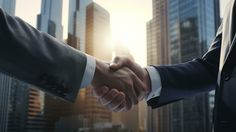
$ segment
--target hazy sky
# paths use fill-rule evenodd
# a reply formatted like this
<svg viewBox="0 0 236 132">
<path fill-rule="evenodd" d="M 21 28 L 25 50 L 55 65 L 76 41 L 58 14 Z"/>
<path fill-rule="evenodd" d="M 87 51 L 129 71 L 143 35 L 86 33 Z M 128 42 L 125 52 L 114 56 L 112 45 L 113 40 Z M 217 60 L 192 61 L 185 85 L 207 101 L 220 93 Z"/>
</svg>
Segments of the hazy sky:
<svg viewBox="0 0 236 132">
<path fill-rule="evenodd" d="M 98 4 L 102 6 L 110 12 L 111 18 L 111 24 L 113 39 L 115 41 L 121 41 L 129 48 L 135 59 L 138 63 L 144 66 L 146 63 L 146 22 L 151 19 L 152 15 L 152 0 L 95 0 Z M 36 14 L 40 14 L 40 8 L 41 0 L 16 0 L 16 15 L 20 17 L 34 26 L 36 25 Z M 65 13 L 63 17 L 63 23 L 65 35 L 67 31 L 67 14 L 66 10 L 68 6 L 68 0 L 64 0 L 64 9 Z M 221 0 L 221 15 L 223 11 L 226 4 L 229 0 Z"/>
</svg>

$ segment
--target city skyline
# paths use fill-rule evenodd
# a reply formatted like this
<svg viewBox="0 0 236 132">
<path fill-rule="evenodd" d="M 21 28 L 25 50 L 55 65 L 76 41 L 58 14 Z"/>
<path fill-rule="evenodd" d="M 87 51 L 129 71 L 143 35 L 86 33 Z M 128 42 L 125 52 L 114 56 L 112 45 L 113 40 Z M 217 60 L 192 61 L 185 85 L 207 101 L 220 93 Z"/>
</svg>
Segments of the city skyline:
<svg viewBox="0 0 236 132">
<path fill-rule="evenodd" d="M 135 56 L 135 52 L 139 52 L 139 56 L 145 57 L 145 52 L 142 52 L 138 50 L 137 49 L 136 47 L 140 48 L 141 43 L 144 47 L 146 46 L 146 42 L 144 43 L 141 41 L 142 42 L 136 43 L 136 45 L 132 45 L 132 43 L 136 42 L 137 40 L 141 40 L 136 38 L 139 38 L 139 36 L 140 34 L 136 34 L 136 32 L 138 32 L 137 29 L 134 30 L 132 28 L 130 28 L 127 25 L 129 25 L 129 22 L 123 20 L 121 20 L 123 23 L 117 23 L 117 25 L 113 27 L 119 27 L 121 30 L 117 31 L 117 34 L 115 34 L 116 37 L 119 37 L 117 39 L 124 43 L 129 49 L 135 50 L 135 52 L 133 52 L 131 51 L 131 54 L 134 54 L 135 58 L 137 57 L 137 55 Z M 189 58 L 191 58 L 192 56 L 200 56 L 201 53 L 206 50 L 206 45 L 209 46 L 211 39 L 214 36 L 214 31 L 213 30 L 211 30 L 206 33 L 207 34 L 207 38 L 203 40 L 206 40 L 206 43 L 204 43 L 203 48 L 198 48 L 201 49 L 200 51 L 194 50 L 194 51 L 197 51 L 194 55 L 193 54 L 185 54 L 179 51 L 177 51 L 179 54 L 182 54 L 181 57 L 179 55 L 171 55 L 175 57 L 179 56 L 180 58 L 171 58 L 172 59 L 170 63 L 177 63 L 188 60 Z M 104 45 L 104 47 L 107 47 L 103 49 L 104 50 L 102 53 L 111 52 L 111 50 L 107 49 L 109 46 L 105 45 L 106 44 L 106 41 L 102 41 L 100 40 L 100 38 L 103 38 L 104 36 L 101 36 L 107 33 L 97 33 L 98 34 L 97 37 L 94 38 L 93 37 L 94 41 L 91 41 L 92 43 L 91 44 L 86 44 L 86 47 L 87 45 L 93 45 L 92 47 L 95 47 L 96 45 L 98 47 L 100 46 L 100 43 L 99 43 L 101 41 L 101 42 Z M 192 41 L 185 41 L 188 35 L 196 36 L 198 30 L 194 28 L 194 29 L 191 29 L 192 32 L 191 32 L 189 30 L 185 30 L 186 31 L 181 33 L 183 36 L 182 38 L 179 39 L 184 40 L 182 42 L 185 42 L 185 43 L 181 43 L 181 45 L 185 45 L 183 47 L 186 47 L 187 46 L 187 44 L 192 44 Z M 94 55 L 95 57 L 101 58 L 108 61 L 111 59 L 108 57 L 108 55 L 102 54 L 100 53 L 98 48 L 95 48 L 94 49 L 90 47 L 92 49 L 87 49 L 87 51 L 90 51 L 91 53 L 90 54 Z M 94 30 L 91 27 L 96 27 L 95 29 L 100 29 L 100 27 L 105 27 L 109 25 L 107 20 L 102 22 L 101 21 L 97 21 L 97 19 L 94 19 L 94 21 L 96 20 L 96 22 L 101 22 L 101 24 L 97 23 L 99 26 L 97 26 L 97 27 L 92 25 L 87 27 L 91 29 L 86 32 L 101 31 L 101 30 Z M 188 21 L 182 21 L 182 23 L 179 24 L 182 25 L 182 30 L 187 29 L 191 24 L 194 25 L 195 24 L 195 19 L 190 19 Z M 56 37 L 56 35 L 54 33 L 55 30 L 55 22 L 52 21 L 52 28 L 49 28 L 47 30 L 44 31 L 47 32 L 50 34 L 50 31 L 53 31 L 51 35 L 53 36 Z M 101 13 L 105 13 L 102 15 L 97 14 L 100 18 L 108 18 L 108 17 L 111 12 L 108 12 L 100 10 L 101 11 Z M 123 19 L 124 17 L 125 12 L 128 12 L 124 9 L 123 12 L 117 11 L 119 15 L 121 15 L 121 17 Z M 37 99 L 39 97 L 40 93 L 34 97 L 37 97 L 36 100 L 33 100 L 36 104 L 41 105 L 40 102 L 37 102 L 40 101 L 40 100 Z M 41 119 L 43 116 L 41 116 L 41 114 L 42 112 L 39 112 L 39 114 L 37 112 L 33 112 L 33 117 L 35 113 L 38 114 L 37 119 Z M 66 17 L 63 15 L 60 14 L 60 17 L 56 17 L 58 14 L 54 16 L 52 16 L 58 18 L 58 21 L 62 21 L 63 17 Z M 212 20 L 212 17 L 214 17 L 211 15 L 207 17 L 208 18 L 207 21 L 210 21 L 211 24 L 211 21 L 214 21 L 214 20 Z M 138 63 L 142 64 L 141 62 L 144 61 L 142 58 L 139 57 Z M 86 33 L 87 36 L 89 36 L 89 39 L 88 40 L 90 40 L 90 36 L 94 36 L 94 34 L 91 34 Z M 215 27 L 214 25 L 205 26 L 209 28 L 209 27 Z M 104 6 L 109 6 L 109 2 L 106 2 L 106 4 Z M 64 10 L 65 5 L 62 6 L 60 6 L 60 9 L 63 8 Z M 135 23 L 134 21 L 137 21 L 137 19 L 132 20 L 130 22 L 134 22 Z M 169 27 L 176 27 L 173 25 L 170 24 Z M 92 17 L 89 18 L 88 16 L 86 19 L 90 19 L 93 20 Z M 132 29 L 132 32 L 125 29 Z M 85 21 L 88 22 L 88 24 L 91 23 L 92 21 Z M 178 12 L 171 11 L 175 13 L 171 13 L 171 14 L 174 14 Z M 188 50 L 185 50 L 186 51 L 192 50 L 189 47 Z M 195 118 L 196 119 L 195 121 L 199 121 L 202 119 L 199 120 Z M 172 31 L 179 31 L 174 29 Z M 171 43 L 172 45 L 175 45 L 175 43 Z M 187 16 L 184 16 L 184 14 L 182 14 L 183 15 L 183 18 Z M 196 44 L 199 44 L 197 42 L 194 41 Z M 209 4 L 206 4 L 207 6 L 206 7 L 208 7 Z M 174 7 L 170 8 L 170 9 L 174 9 Z M 91 12 L 92 13 L 91 16 L 95 15 Z M 204 22 L 205 18 L 200 18 L 203 19 Z M 146 38 L 146 35 L 142 36 Z M 188 104 L 191 104 L 191 102 L 188 102 Z M 93 103 L 87 103 L 87 104 L 93 104 Z M 40 108 L 40 106 L 37 106 L 37 108 Z M 140 32 L 141 28 L 138 29 Z M 135 47 L 135 49 L 132 48 L 133 46 Z M 146 20 L 146 19 L 143 19 L 142 21 Z M 61 40 L 63 40 L 61 35 Z M 103 58 L 103 55 L 105 56 L 105 58 Z M 196 115 L 196 117 L 201 117 Z M 187 120 L 182 120 L 186 122 Z M 172 18 L 172 19 L 175 19 L 175 17 Z M 121 36 L 119 35 L 121 33 L 122 34 Z M 161 46 L 158 46 L 159 49 Z M 102 2 L 102 0 L 100 0 L 100 2 Z M 116 22 L 120 22 L 118 20 Z M 174 52 L 170 52 L 170 53 L 174 53 Z M 175 118 L 179 120 L 179 118 Z M 109 59 L 106 58 L 107 56 Z M 210 2 L 207 0 L 207 2 Z M 125 15 L 125 17 L 128 17 Z M 120 21 L 120 18 L 118 17 Z M 136 27 L 137 25 L 133 27 Z M 66 27 L 66 30 L 68 27 Z M 204 29 L 207 29 L 207 28 L 204 28 Z M 210 28 L 210 29 L 213 29 L 213 28 Z M 211 35 L 208 35 L 208 33 Z M 114 34 L 113 34 L 113 37 L 114 37 Z M 175 36 L 175 34 L 172 35 Z M 172 41 L 172 42 L 175 42 L 175 41 Z M 178 50 L 178 49 L 175 49 L 175 50 Z M 33 94 L 36 94 L 33 92 Z M 44 120 L 41 121 L 44 122 Z M 209 8 L 211 8 L 210 6 Z M 188 10 L 190 10 L 190 8 Z M 112 12 L 114 14 L 114 12 Z M 104 17 L 103 15 L 105 15 Z M 127 23 L 127 25 L 125 25 Z M 124 34 L 122 34 L 123 32 Z M 145 35 L 146 33 L 144 33 Z M 171 36 L 170 38 L 172 38 Z M 97 38 L 99 38 L 98 40 Z M 170 41 L 172 40 L 170 39 Z M 197 47 L 196 45 L 195 47 Z M 163 62 L 161 64 L 163 64 Z M 143 65 L 145 65 L 144 63 Z M 23 86 L 24 88 L 25 86 Z M 183 104 L 184 102 L 182 102 Z M 187 108 L 186 110 L 188 110 Z M 206 117 L 205 115 L 204 117 Z M 172 122 L 173 124 L 175 124 Z M 205 122 L 204 124 L 206 124 Z M 100 125 L 99 123 L 98 125 Z M 59 18 L 62 17 L 62 18 Z M 153 30 L 154 28 L 153 29 L 151 28 Z M 172 28 L 169 28 L 172 29 Z M 114 28 L 113 31 L 114 31 Z M 135 30 L 135 33 L 134 33 Z M 159 51 L 158 51 L 159 54 Z M 191 52 L 194 53 L 194 52 Z M 19 93 L 19 92 L 16 92 Z M 201 104 L 199 105 L 200 106 Z M 54 4 L 56 6 L 56 5 Z M 64 14 L 64 12 L 63 13 Z M 138 13 L 136 12 L 138 14 Z M 50 23 L 49 24 L 50 25 Z M 60 37 L 59 38 L 60 39 Z M 205 121 L 205 119 L 204 120 Z"/>
<path fill-rule="evenodd" d="M 109 11 L 111 15 L 111 26 L 112 34 L 113 38 L 117 39 L 121 39 L 126 47 L 128 47 L 131 53 L 134 57 L 135 61 L 145 67 L 146 63 L 146 22 L 150 20 L 152 16 L 152 0 L 128 0 L 130 1 L 124 0 L 94 0 L 99 4 Z M 35 1 L 27 0 L 16 0 L 16 16 L 18 16 L 25 20 L 29 23 L 34 26 L 36 25 L 36 14 L 40 14 L 40 8 L 41 0 L 33 0 Z M 63 19 L 64 35 L 67 39 L 67 16 L 64 15 L 62 19 Z M 69 7 L 68 1 L 63 1 L 63 8 L 64 14 L 68 14 L 67 8 Z M 226 4 L 229 0 L 220 0 L 221 4 L 221 15 L 223 14 L 224 8 Z M 127 24 L 125 27 L 115 27 L 121 23 L 120 25 Z M 138 24 L 135 26 L 132 22 L 134 19 Z M 121 34 L 129 34 L 129 38 L 124 35 Z M 132 21 L 130 16 L 134 16 Z M 121 15 L 126 12 L 125 16 Z M 130 7 L 134 8 L 132 11 Z"/>
</svg>

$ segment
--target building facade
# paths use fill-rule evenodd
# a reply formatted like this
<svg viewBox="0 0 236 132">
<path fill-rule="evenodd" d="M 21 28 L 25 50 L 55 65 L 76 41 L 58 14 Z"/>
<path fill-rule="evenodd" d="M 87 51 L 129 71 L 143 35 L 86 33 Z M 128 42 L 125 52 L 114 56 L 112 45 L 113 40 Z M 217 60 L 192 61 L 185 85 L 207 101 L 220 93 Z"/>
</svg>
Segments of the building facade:
<svg viewBox="0 0 236 132">
<path fill-rule="evenodd" d="M 15 14 L 15 10 L 16 0 L 0 0 L 0 8 L 1 8 L 10 15 L 14 16 Z"/>
<path fill-rule="evenodd" d="M 0 125 L 1 123 L 0 127 L 0 131 L 2 132 L 6 132 L 7 130 L 8 119 L 9 101 L 11 88 L 12 80 L 11 78 L 5 75 L 1 74 L 0 77 Z"/>
<path fill-rule="evenodd" d="M 111 47 L 110 49 L 111 43 L 109 43 L 110 35 L 110 16 L 108 12 L 104 8 L 97 4 L 93 2 L 87 6 L 86 13 L 86 35 L 85 39 L 86 45 L 86 53 L 91 55 L 99 59 L 106 61 L 110 61 L 112 56 Z M 85 101 L 85 116 L 89 121 L 90 127 L 93 128 L 99 123 L 103 123 L 105 124 L 111 122 L 111 112 L 110 112 L 99 103 L 98 103 L 96 98 L 92 96 L 92 89 L 90 88 L 86 88 Z"/>
<path fill-rule="evenodd" d="M 69 45 L 73 47 L 82 51 L 85 51 L 86 44 L 85 40 L 86 32 L 86 9 L 89 4 L 92 3 L 92 0 L 69 0 L 69 12 L 68 17 L 69 15 L 68 24 L 68 39 L 67 41 Z"/>
<path fill-rule="evenodd" d="M 0 125 L 0 131 L 2 132 L 6 132 L 8 127 L 7 128 L 8 123 L 8 119 L 9 115 L 8 116 L 9 106 L 9 101 L 11 92 L 12 84 L 13 79 L 10 77 L 2 73 L 0 73 Z M 0 0 L 0 8 L 1 8 L 10 15 L 14 16 L 15 14 L 15 0 Z"/>
<path fill-rule="evenodd" d="M 148 22 L 147 23 L 147 63 L 148 65 L 153 64 L 167 64 L 169 63 L 168 50 L 168 44 L 167 46 L 168 40 L 168 35 L 167 28 L 166 28 L 168 23 L 167 22 L 168 13 L 167 12 L 167 4 L 166 0 L 153 0 L 153 18 Z"/>
<path fill-rule="evenodd" d="M 154 65 L 152 64 L 159 65 L 168 64 L 169 62 L 169 48 L 168 41 L 169 43 L 168 36 L 168 30 L 167 26 L 168 22 L 168 7 L 167 0 L 153 0 L 153 18 L 149 21 L 147 23 L 147 64 L 150 65 Z M 147 127 L 148 131 L 151 131 L 170 132 L 171 128 L 171 119 L 170 106 L 164 106 L 164 107 L 152 110 L 151 108 L 148 108 L 148 112 Z"/>
<path fill-rule="evenodd" d="M 219 25 L 219 4 L 219 0 L 201 0 L 197 1 L 191 0 L 186 1 L 174 0 L 168 0 L 168 12 L 169 16 L 168 18 L 169 26 L 168 24 L 169 32 L 170 62 L 172 64 L 184 62 L 200 57 L 206 52 L 214 38 L 217 29 L 216 29 Z M 176 131 L 185 132 L 189 131 L 196 132 L 200 131 L 205 132 L 210 131 L 211 127 L 211 122 L 212 108 L 210 100 L 212 100 L 212 95 L 207 94 L 200 96 L 196 97 L 176 103 L 172 105 L 171 117 L 172 131 Z"/>
<path fill-rule="evenodd" d="M 37 22 L 37 29 L 38 29 L 49 34 L 54 37 L 55 37 L 59 40 L 63 41 L 63 33 L 62 18 L 62 14 L 63 0 L 42 0 L 41 7 L 41 14 L 38 15 Z"/>
<path fill-rule="evenodd" d="M 147 23 L 147 27 L 148 53 L 148 57 L 153 54 L 157 56 L 155 61 L 148 59 L 148 64 L 166 64 L 159 61 L 163 59 L 167 60 L 163 54 L 162 56 L 162 51 L 153 51 L 151 45 L 155 45 L 160 50 L 165 50 L 159 43 L 167 45 L 163 47 L 168 47 L 168 64 L 174 64 L 189 61 L 195 58 L 200 57 L 206 52 L 212 41 L 214 37 L 216 32 L 216 28 L 220 24 L 219 15 L 219 1 L 209 0 L 197 0 L 199 1 L 191 0 L 153 0 L 153 19 Z M 201 96 L 196 97 L 186 100 L 174 103 L 158 109 L 153 110 L 149 110 L 148 116 L 151 123 L 148 124 L 151 131 L 184 132 L 200 132 L 209 132 L 211 127 L 211 106 L 209 101 L 212 100 L 212 96 L 209 96 L 209 93 Z M 159 19 L 155 21 L 155 15 Z M 163 26 L 162 22 L 167 23 Z M 166 41 L 161 40 L 164 38 Z"/>
<path fill-rule="evenodd" d="M 43 93 L 33 88 L 35 87 L 17 80 L 13 80 L 10 98 L 9 99 L 9 107 L 8 114 L 9 112 L 8 123 L 8 132 L 16 132 L 14 131 L 23 132 L 29 132 L 33 131 L 44 132 L 46 131 L 46 122 L 44 116 L 44 95 Z"/>
</svg>

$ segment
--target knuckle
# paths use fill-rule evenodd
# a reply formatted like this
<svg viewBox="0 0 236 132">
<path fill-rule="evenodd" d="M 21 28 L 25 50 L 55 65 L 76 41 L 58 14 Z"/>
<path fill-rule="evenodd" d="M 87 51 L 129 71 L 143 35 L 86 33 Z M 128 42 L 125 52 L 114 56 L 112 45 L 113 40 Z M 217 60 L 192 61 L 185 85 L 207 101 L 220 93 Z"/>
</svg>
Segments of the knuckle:
<svg viewBox="0 0 236 132">
<path fill-rule="evenodd" d="M 117 55 L 114 59 L 115 61 L 119 61 L 120 59 L 119 55 L 118 57 Z"/>
<path fill-rule="evenodd" d="M 128 57 L 124 57 L 124 61 L 129 65 L 133 64 L 132 63 L 132 62 Z"/>
</svg>

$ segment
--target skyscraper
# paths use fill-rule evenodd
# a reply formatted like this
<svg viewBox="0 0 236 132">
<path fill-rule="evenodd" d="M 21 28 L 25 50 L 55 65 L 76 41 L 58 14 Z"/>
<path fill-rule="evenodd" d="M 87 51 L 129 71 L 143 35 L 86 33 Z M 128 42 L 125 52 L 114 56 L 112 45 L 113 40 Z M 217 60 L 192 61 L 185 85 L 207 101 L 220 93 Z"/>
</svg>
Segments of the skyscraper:
<svg viewBox="0 0 236 132">
<path fill-rule="evenodd" d="M 154 18 L 147 24 L 148 44 L 151 45 L 152 43 L 156 44 L 158 48 L 163 49 L 156 40 L 167 46 L 169 51 L 168 56 L 169 60 L 168 62 L 172 64 L 188 61 L 192 59 L 197 57 L 201 57 L 206 51 L 214 37 L 216 30 L 216 28 L 219 23 L 219 1 L 217 2 L 213 0 L 197 0 L 199 1 L 191 0 L 153 0 L 153 14 Z M 196 97 L 169 105 L 159 109 L 153 110 L 149 110 L 149 120 L 155 122 L 159 126 L 155 129 L 155 125 L 149 126 L 150 130 L 155 130 L 175 132 L 200 132 L 208 132 L 210 129 L 210 121 L 209 98 L 208 94 Z M 160 53 L 152 53 L 154 52 L 148 45 L 148 54 L 157 54 L 157 58 L 165 59 L 161 52 Z M 163 43 L 163 41 L 159 40 L 158 36 L 163 36 L 167 41 Z M 158 118 L 159 116 L 163 117 L 167 114 L 167 118 Z M 155 27 L 163 27 L 160 29 L 155 29 Z M 156 15 L 159 20 L 154 20 Z M 168 25 L 162 25 L 163 22 Z"/>
<path fill-rule="evenodd" d="M 42 0 L 41 7 L 41 14 L 38 15 L 37 24 L 37 28 L 42 31 L 47 33 L 54 37 L 55 37 L 60 40 L 63 41 L 63 34 L 62 17 L 62 7 L 63 1 L 61 0 Z"/>
<path fill-rule="evenodd" d="M 108 12 L 103 8 L 97 4 L 93 2 L 87 6 L 86 13 L 86 40 L 85 38 L 86 46 L 86 53 L 96 57 L 97 58 L 107 61 L 110 61 L 112 56 L 109 40 L 110 38 L 110 16 Z M 87 87 L 86 91 L 85 102 L 85 115 L 89 120 L 91 125 L 89 126 L 93 127 L 96 123 L 102 123 L 111 122 L 111 112 L 105 109 L 102 105 L 98 103 L 96 98 L 92 96 L 91 89 Z"/>
<path fill-rule="evenodd" d="M 167 0 L 153 0 L 153 18 L 148 22 L 147 23 L 147 64 L 150 65 L 154 64 L 159 65 L 168 64 L 169 62 L 169 55 L 168 34 L 168 30 L 167 26 L 168 22 Z M 170 118 L 170 106 L 164 106 L 164 107 L 152 110 L 151 108 L 148 108 L 148 116 L 147 125 L 148 131 L 161 131 L 170 132 L 171 125 Z"/>
<path fill-rule="evenodd" d="M 11 84 L 12 79 L 9 77 L 2 74 L 0 76 L 0 125 L 1 123 L 0 127 L 0 131 L 2 132 L 6 132 L 7 130 L 8 114 L 9 100 L 10 96 Z"/>
<path fill-rule="evenodd" d="M 93 1 L 91 0 L 69 0 L 69 12 L 68 33 L 68 41 L 67 39 L 68 44 L 77 49 L 82 50 L 80 51 L 85 51 L 86 44 L 85 40 L 86 24 L 86 7 Z"/>
<path fill-rule="evenodd" d="M 31 89 L 34 88 L 34 87 L 27 84 L 19 81 L 17 80 L 13 80 L 11 92 L 9 100 L 8 121 L 8 126 L 7 131 L 10 132 L 16 132 L 14 131 L 22 132 L 26 132 L 35 131 L 42 132 L 46 131 L 46 123 L 44 117 L 43 111 L 44 107 L 44 103 L 43 98 L 44 100 L 44 94 L 43 94 L 37 90 Z"/>
<path fill-rule="evenodd" d="M 166 0 L 153 0 L 153 19 L 148 22 L 147 25 L 147 61 L 148 65 L 153 64 L 167 64 L 169 63 L 168 50 L 168 41 L 167 24 L 167 19 L 168 15 L 167 10 L 167 4 Z"/>
<path fill-rule="evenodd" d="M 169 23 L 169 31 L 170 35 L 169 39 L 170 53 L 170 64 L 179 63 L 187 61 L 197 57 L 201 57 L 208 49 L 214 37 L 216 32 L 216 28 L 219 23 L 219 3 L 214 0 L 202 0 L 196 1 L 192 0 L 188 1 L 173 0 L 169 0 L 168 3 L 169 14 L 170 14 L 168 19 Z M 206 132 L 210 131 L 210 117 L 211 113 L 210 109 L 209 100 L 209 93 L 201 96 L 195 97 L 172 105 L 172 129 L 176 131 L 183 131 L 181 132 L 190 131 L 195 132 L 199 131 Z"/>
<path fill-rule="evenodd" d="M 108 12 L 104 8 L 94 2 L 87 6 L 86 23 L 86 48 L 85 52 L 89 54 L 105 61 L 110 61 L 112 56 L 111 55 L 111 51 L 110 32 L 110 16 Z"/>
<path fill-rule="evenodd" d="M 16 0 L 0 0 L 0 8 L 1 8 L 5 11 L 10 15 L 14 16 L 15 14 L 15 8 Z"/>
<path fill-rule="evenodd" d="M 11 89 L 12 83 L 12 78 L 8 76 L 1 73 L 0 74 L 0 125 L 0 131 L 3 132 L 7 131 L 8 118 L 9 102 Z M 15 14 L 15 0 L 0 0 L 0 8 L 1 8 L 5 11 L 10 15 L 14 16 Z"/>
</svg>

